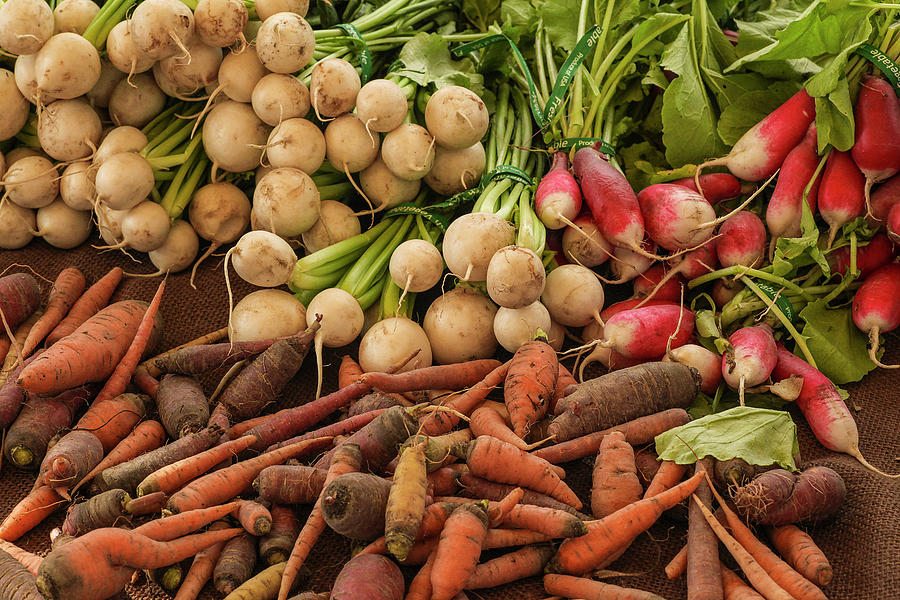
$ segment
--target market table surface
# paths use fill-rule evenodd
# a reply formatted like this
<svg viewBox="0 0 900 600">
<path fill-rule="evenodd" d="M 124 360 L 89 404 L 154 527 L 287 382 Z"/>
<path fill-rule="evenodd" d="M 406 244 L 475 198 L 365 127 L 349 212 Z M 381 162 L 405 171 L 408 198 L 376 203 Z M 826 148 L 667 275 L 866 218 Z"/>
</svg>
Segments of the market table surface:
<svg viewBox="0 0 900 600">
<path fill-rule="evenodd" d="M 803 466 L 826 465 L 838 471 L 847 484 L 848 498 L 835 518 L 807 528 L 834 566 L 834 581 L 824 590 L 831 600 L 888 600 L 900 597 L 900 480 L 883 477 L 866 469 L 852 458 L 830 452 L 817 443 L 799 412 L 793 411 L 798 428 Z M 169 348 L 226 325 L 228 301 L 220 259 L 211 258 L 199 269 L 193 290 L 187 272 L 170 276 L 160 309 L 167 322 L 162 347 Z M 868 375 L 861 383 L 846 386 L 860 431 L 860 448 L 871 463 L 888 472 L 900 472 L 900 371 L 878 370 Z M 686 532 L 685 524 L 665 519 L 639 538 L 627 553 L 609 568 L 628 575 L 610 581 L 655 592 L 670 600 L 685 598 L 684 578 L 669 582 L 662 568 L 683 545 Z M 116 264 L 127 271 L 149 273 L 155 270 L 145 257 L 141 265 L 116 252 L 101 253 L 86 244 L 72 251 L 55 250 L 38 239 L 22 250 L 0 252 L 0 272 L 13 265 L 26 265 L 50 280 L 65 266 L 78 266 L 92 282 Z M 351 551 L 351 543 L 330 531 L 320 539 L 307 564 L 310 571 L 307 586 L 318 591 L 327 590 Z M 0 473 L 0 518 L 4 517 L 33 484 L 34 472 L 22 472 L 7 465 Z M 531 578 L 505 587 L 469 592 L 469 598 L 533 600 L 547 597 L 539 578 Z M 17 543 L 28 550 L 44 555 L 49 549 L 49 531 L 61 524 L 65 514 L 61 510 Z M 286 401 L 303 402 L 315 393 L 315 364 L 310 358 L 285 393 Z M 160 279 L 127 277 L 120 286 L 114 299 L 129 298 L 150 299 Z M 590 496 L 590 460 L 567 464 L 567 482 L 583 499 Z M 125 596 L 133 600 L 155 600 L 168 597 L 152 583 L 127 588 Z M 335 387 L 336 359 L 347 349 L 326 354 L 326 391 Z M 900 363 L 900 338 L 890 333 L 884 363 Z M 252 290 L 249 286 L 232 278 L 235 302 Z M 201 598 L 207 600 L 220 597 L 208 587 Z M 41 282 L 45 292 L 50 284 Z M 415 572 L 406 568 L 408 578 Z"/>
</svg>

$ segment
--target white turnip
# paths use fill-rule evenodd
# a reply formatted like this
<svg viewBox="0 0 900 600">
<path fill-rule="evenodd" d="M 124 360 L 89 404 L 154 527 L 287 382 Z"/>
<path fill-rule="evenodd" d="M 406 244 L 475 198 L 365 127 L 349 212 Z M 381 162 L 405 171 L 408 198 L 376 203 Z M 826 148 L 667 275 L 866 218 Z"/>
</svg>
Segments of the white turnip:
<svg viewBox="0 0 900 600">
<path fill-rule="evenodd" d="M 281 12 L 272 15 L 264 20 L 256 35 L 256 51 L 261 62 L 268 70 L 278 73 L 293 73 L 299 71 L 309 63 L 315 49 L 315 39 L 312 28 L 306 20 L 298 14 L 290 12 Z"/>
<path fill-rule="evenodd" d="M 310 77 L 310 93 L 311 103 L 318 117 L 336 117 L 353 109 L 361 85 L 359 76 L 353 66 L 347 60 L 335 58 L 327 58 L 316 63 L 312 70 Z"/>
<path fill-rule="evenodd" d="M 23 208 L 36 209 L 50 204 L 55 200 L 59 190 L 59 180 L 58 173 L 52 162 L 43 156 L 29 156 L 17 160 L 10 165 L 4 177 L 6 199 Z"/>
<path fill-rule="evenodd" d="M 110 61 L 107 57 L 101 57 L 101 69 L 100 76 L 94 87 L 89 90 L 85 96 L 88 101 L 92 106 L 100 108 L 107 108 L 109 104 L 109 100 L 116 86 L 121 80 L 125 78 L 125 74 L 118 70 Z"/>
<path fill-rule="evenodd" d="M 1 202 L 0 207 L 0 249 L 15 250 L 26 246 L 33 238 L 36 225 L 36 218 L 34 210 L 21 207 L 11 202 Z"/>
<path fill-rule="evenodd" d="M 334 348 L 344 346 L 350 343 L 360 335 L 364 322 L 364 315 L 358 301 L 349 293 L 339 288 L 330 288 L 318 293 L 310 302 L 307 308 L 307 326 L 320 319 L 321 327 L 315 335 L 315 348 L 318 372 L 316 398 L 320 397 L 322 380 L 322 350 L 323 346 Z"/>
<path fill-rule="evenodd" d="M 222 48 L 230 46 L 239 41 L 249 18 L 247 7 L 241 0 L 199 0 L 194 11 L 194 25 L 196 34 L 205 45 Z"/>
<path fill-rule="evenodd" d="M 154 76 L 156 77 L 157 69 L 187 94 L 191 94 L 215 82 L 217 78 L 223 55 L 220 47 L 207 45 L 201 41 L 195 39 L 188 42 L 187 47 L 188 56 L 175 55 L 162 59 L 154 67 Z"/>
<path fill-rule="evenodd" d="M 381 157 L 385 164 L 392 173 L 401 179 L 410 180 L 422 179 L 431 170 L 435 157 L 434 139 L 426 129 L 413 123 L 406 123 L 388 133 L 382 142 Z"/>
<path fill-rule="evenodd" d="M 173 221 L 163 244 L 147 253 L 150 261 L 158 270 L 154 273 L 142 276 L 152 277 L 169 273 L 176 273 L 184 270 L 191 266 L 195 259 L 199 248 L 199 239 L 191 225 L 183 220 L 179 219 Z"/>
<path fill-rule="evenodd" d="M 461 149 L 471 146 L 482 139 L 486 132 L 489 124 L 489 116 L 485 104 L 477 94 L 460 86 L 451 85 L 439 89 L 428 101 L 425 111 L 426 126 L 439 145 L 453 149 Z"/>
<path fill-rule="evenodd" d="M 255 46 L 249 44 L 239 52 L 232 52 L 226 53 L 219 67 L 218 80 L 220 89 L 228 98 L 237 102 L 246 103 L 251 102 L 253 90 L 260 80 L 270 72 L 260 61 Z"/>
<path fill-rule="evenodd" d="M 502 307 L 515 309 L 524 307 L 532 304 L 540 299 L 545 287 L 546 273 L 540 258 L 533 250 L 520 246 L 510 245 L 498 249 L 490 259 L 486 273 L 486 284 L 489 295 L 494 302 Z"/>
<path fill-rule="evenodd" d="M 61 200 L 57 199 L 50 204 L 37 210 L 36 215 L 37 230 L 34 234 L 40 236 L 51 246 L 62 249 L 70 249 L 79 246 L 87 240 L 92 230 L 91 212 L 87 210 L 74 210 Z"/>
<path fill-rule="evenodd" d="M 589 268 L 598 266 L 606 262 L 613 253 L 613 246 L 602 235 L 590 215 L 581 215 L 573 221 L 574 226 L 567 227 L 563 234 L 562 245 L 564 256 L 571 261 Z"/>
<path fill-rule="evenodd" d="M 54 24 L 53 12 L 48 4 L 42 0 L 8 0 L 0 6 L 0 47 L 10 53 L 18 55 L 35 54 L 53 34 Z"/>
<path fill-rule="evenodd" d="M 255 4 L 257 14 L 260 20 L 264 21 L 274 14 L 282 12 L 293 12 L 305 18 L 309 7 L 309 0 L 258 0 Z"/>
<path fill-rule="evenodd" d="M 357 116 L 347 113 L 336 118 L 327 125 L 324 134 L 326 149 L 326 157 L 331 165 L 340 170 L 350 173 L 356 173 L 370 166 L 378 156 L 381 141 L 377 135 L 371 135 Z"/>
<path fill-rule="evenodd" d="M 66 167 L 59 182 L 59 194 L 62 200 L 71 208 L 75 210 L 89 210 L 93 207 L 95 195 L 94 182 L 95 170 L 91 168 L 91 163 L 87 161 L 76 161 Z"/>
<path fill-rule="evenodd" d="M 282 121 L 271 132 L 266 143 L 266 158 L 269 164 L 274 167 L 292 167 L 300 170 L 308 174 L 313 174 L 321 165 L 325 159 L 326 145 L 324 134 L 316 125 L 304 118 L 295 118 Z"/>
<path fill-rule="evenodd" d="M 254 229 L 266 230 L 285 238 L 295 237 L 310 229 L 319 218 L 320 210 L 320 199 L 318 190 L 312 179 L 303 171 L 292 168 L 276 168 L 264 176 L 257 184 L 254 192 L 251 216 L 251 223 Z"/>
<path fill-rule="evenodd" d="M 118 246 L 122 241 L 122 221 L 129 210 L 123 210 L 119 211 L 113 210 L 103 204 L 98 204 L 94 207 L 94 211 L 97 221 L 98 229 L 102 239 L 110 246 Z"/>
<path fill-rule="evenodd" d="M 164 208 L 155 202 L 148 200 L 140 203 L 127 211 L 121 222 L 122 234 L 122 247 L 130 248 L 140 252 L 149 252 L 158 248 L 164 243 L 170 229 L 170 219 Z"/>
<path fill-rule="evenodd" d="M 290 276 L 297 258 L 288 242 L 275 234 L 264 231 L 250 231 L 242 236 L 234 247 L 227 253 L 225 267 L 227 271 L 227 258 L 230 258 L 236 272 L 246 282 L 261 287 L 275 287 L 285 284 Z"/>
<path fill-rule="evenodd" d="M 410 291 L 416 293 L 425 291 L 435 286 L 440 280 L 443 269 L 443 260 L 439 251 L 433 244 L 425 240 L 413 239 L 402 243 L 393 251 L 389 264 L 389 272 L 393 283 L 403 290 L 403 295 Z"/>
<path fill-rule="evenodd" d="M 37 81 L 37 77 L 35 69 L 36 54 L 31 55 L 22 55 L 17 58 L 14 67 L 15 82 L 19 91 L 30 103 L 42 106 L 48 104 L 57 98 L 38 89 Z"/>
<path fill-rule="evenodd" d="M 493 332 L 498 342 L 508 351 L 514 353 L 521 345 L 530 341 L 541 331 L 548 333 L 552 324 L 550 314 L 544 305 L 539 301 L 524 307 L 515 309 L 500 307 L 493 320 Z"/>
<path fill-rule="evenodd" d="M 147 145 L 148 141 L 146 135 L 139 129 L 132 126 L 119 126 L 111 129 L 106 133 L 92 159 L 92 164 L 99 166 L 108 158 L 113 155 L 125 152 L 139 152 Z"/>
<path fill-rule="evenodd" d="M 369 131 L 386 133 L 400 126 L 406 117 L 408 110 L 407 98 L 402 88 L 394 82 L 386 79 L 375 79 L 368 82 L 360 88 L 356 98 L 356 114 Z"/>
<path fill-rule="evenodd" d="M 117 70 L 130 75 L 150 70 L 157 60 L 137 46 L 131 32 L 131 22 L 126 20 L 115 25 L 110 31 L 107 38 L 106 49 L 108 59 Z"/>
<path fill-rule="evenodd" d="M 603 286 L 593 273 L 585 267 L 573 264 L 558 266 L 547 275 L 546 284 L 541 299 L 554 321 L 568 327 L 583 327 L 594 321 L 600 322 L 600 312 L 603 308 L 605 297 Z"/>
<path fill-rule="evenodd" d="M 458 287 L 437 298 L 429 307 L 423 320 L 423 327 L 430 341 L 434 360 L 441 364 L 455 363 L 494 356 L 497 348 L 497 341 L 493 332 L 493 321 L 498 309 L 489 299 L 475 289 L 466 287 Z"/>
<path fill-rule="evenodd" d="M 379 154 L 375 161 L 359 173 L 359 184 L 364 194 L 375 206 L 375 210 L 386 209 L 414 199 L 419 192 L 421 185 L 421 180 L 404 180 L 394 175 L 387 167 Z"/>
<path fill-rule="evenodd" d="M 63 0 L 58 3 L 53 11 L 54 21 L 54 33 L 69 32 L 81 35 L 99 11 L 99 6 L 91 0 Z"/>
<path fill-rule="evenodd" d="M 290 75 L 271 73 L 261 78 L 256 84 L 252 91 L 251 100 L 254 111 L 268 125 L 275 126 L 287 119 L 304 117 L 308 114 L 310 107 L 310 97 L 308 88 L 297 78 Z"/>
<path fill-rule="evenodd" d="M 448 149 L 441 146 L 436 146 L 432 167 L 424 177 L 424 181 L 429 187 L 440 195 L 451 196 L 455 194 L 474 187 L 479 183 L 485 168 L 485 150 L 480 141 L 472 146 L 458 150 Z"/>
<path fill-rule="evenodd" d="M 109 157 L 97 169 L 94 181 L 97 199 L 114 210 L 123 210 L 135 207 L 149 196 L 155 184 L 153 170 L 147 159 L 135 152 L 122 152 Z"/>
<path fill-rule="evenodd" d="M 102 125 L 98 114 L 84 99 L 56 100 L 46 107 L 38 121 L 38 138 L 42 148 L 53 159 L 61 161 L 75 160 L 89 156 L 98 145 L 102 134 Z"/>
<path fill-rule="evenodd" d="M 188 210 L 188 215 L 191 225 L 199 237 L 210 242 L 210 246 L 196 262 L 192 270 L 191 283 L 200 263 L 222 245 L 234 242 L 246 231 L 250 223 L 251 203 L 242 190 L 233 184 L 225 182 L 217 182 L 205 185 L 194 192 Z"/>
<path fill-rule="evenodd" d="M 101 69 L 100 57 L 98 51 L 88 40 L 76 33 L 64 32 L 51 37 L 36 54 L 34 66 L 38 90 L 58 99 L 72 99 L 87 93 L 99 80 Z"/>
<path fill-rule="evenodd" d="M 6 69 L 0 69 L 0 113 L 3 117 L 0 121 L 0 141 L 6 140 L 16 135 L 22 128 L 27 121 L 30 108 L 29 102 L 16 85 L 16 79 L 14 73 Z"/>
<path fill-rule="evenodd" d="M 321 249 L 357 235 L 361 233 L 361 225 L 359 219 L 354 214 L 352 209 L 343 203 L 332 200 L 323 200 L 320 204 L 320 213 L 319 218 L 311 228 L 301 234 L 301 239 L 308 255 Z"/>
<path fill-rule="evenodd" d="M 465 281 L 485 281 L 489 263 L 496 250 L 514 243 L 515 230 L 509 222 L 492 213 L 470 213 L 461 216 L 453 221 L 447 229 L 442 246 L 442 252 L 446 263 L 451 272 Z"/>
<path fill-rule="evenodd" d="M 282 290 L 272 289 L 255 290 L 243 297 L 235 306 L 230 317 L 229 338 L 231 342 L 258 341 L 294 335 L 306 327 L 306 309 L 295 296 Z"/>
<path fill-rule="evenodd" d="M 187 6 L 178 0 L 144 0 L 136 6 L 131 18 L 131 32 L 135 45 L 148 55 L 158 60 L 180 53 L 188 54 L 185 47 L 194 30 L 193 14 Z"/>
<path fill-rule="evenodd" d="M 148 123 L 161 112 L 165 105 L 167 98 L 166 94 L 160 89 L 153 77 L 147 74 L 137 74 L 128 79 L 123 79 L 116 85 L 109 99 L 108 111 L 114 123 L 121 126 L 126 125 L 138 128 L 142 127 Z"/>
<path fill-rule="evenodd" d="M 232 101 L 224 101 L 216 104 L 204 121 L 202 142 L 206 153 L 217 168 L 232 172 L 248 171 L 258 166 L 270 128 L 257 117 L 250 105 Z"/>
<path fill-rule="evenodd" d="M 432 352 L 428 336 L 419 324 L 406 317 L 390 317 L 373 324 L 361 339 L 359 347 L 359 363 L 364 372 L 382 372 L 419 350 L 418 354 L 397 372 L 402 372 L 432 366 Z"/>
</svg>

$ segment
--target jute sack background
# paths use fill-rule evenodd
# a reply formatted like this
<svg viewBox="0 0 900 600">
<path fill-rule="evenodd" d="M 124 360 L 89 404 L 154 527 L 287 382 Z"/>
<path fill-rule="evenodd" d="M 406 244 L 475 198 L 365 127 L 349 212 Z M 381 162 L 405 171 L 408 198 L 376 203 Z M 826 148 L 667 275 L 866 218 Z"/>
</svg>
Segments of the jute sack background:
<svg viewBox="0 0 900 600">
<path fill-rule="evenodd" d="M 836 518 L 807 528 L 833 564 L 835 581 L 824 591 L 833 600 L 892 600 L 900 597 L 900 481 L 885 478 L 863 468 L 854 459 L 827 451 L 813 438 L 801 414 L 794 411 L 799 430 L 802 465 L 825 464 L 840 473 L 848 486 L 848 498 Z M 161 349 L 174 346 L 226 325 L 228 302 L 220 258 L 210 258 L 199 270 L 193 290 L 185 273 L 170 276 L 160 310 L 167 321 Z M 847 386 L 859 428 L 861 450 L 871 463 L 888 472 L 900 472 L 900 371 L 879 370 L 867 376 L 861 384 Z M 662 569 L 685 542 L 686 526 L 676 520 L 664 520 L 638 539 L 626 554 L 609 568 L 631 576 L 612 578 L 611 582 L 655 592 L 670 600 L 686 598 L 684 578 L 669 582 Z M 146 259 L 139 265 L 118 252 L 102 254 L 87 245 L 72 251 L 60 251 L 36 240 L 23 250 L 0 252 L 0 272 L 13 265 L 26 265 L 52 281 L 63 267 L 78 266 L 91 283 L 116 264 L 129 272 L 148 273 L 155 270 Z M 310 570 L 307 588 L 327 591 L 351 551 L 351 542 L 329 531 L 321 538 L 306 565 Z M 6 464 L 0 473 L 0 518 L 4 518 L 33 485 L 34 473 L 19 471 Z M 534 600 L 547 597 L 537 577 L 498 588 L 468 592 L 469 598 Z M 284 405 L 307 402 L 315 391 L 315 365 L 310 355 L 301 372 L 289 386 L 282 401 Z M 17 543 L 29 550 L 44 555 L 49 549 L 49 530 L 62 524 L 64 508 Z M 150 301 L 160 278 L 126 278 L 120 286 L 114 299 L 135 298 Z M 585 502 L 589 499 L 591 459 L 566 464 L 567 482 Z M 126 589 L 124 597 L 134 600 L 159 600 L 168 596 L 153 584 L 145 583 Z M 326 353 L 325 393 L 334 389 L 338 358 L 347 348 Z M 884 363 L 900 363 L 900 339 L 889 334 Z M 253 290 L 231 274 L 235 302 Z M 201 598 L 208 600 L 221 597 L 208 586 Z M 299 514 L 304 519 L 309 507 L 301 507 Z M 46 295 L 50 283 L 40 282 Z M 409 579 L 415 570 L 403 569 Z"/>
</svg>

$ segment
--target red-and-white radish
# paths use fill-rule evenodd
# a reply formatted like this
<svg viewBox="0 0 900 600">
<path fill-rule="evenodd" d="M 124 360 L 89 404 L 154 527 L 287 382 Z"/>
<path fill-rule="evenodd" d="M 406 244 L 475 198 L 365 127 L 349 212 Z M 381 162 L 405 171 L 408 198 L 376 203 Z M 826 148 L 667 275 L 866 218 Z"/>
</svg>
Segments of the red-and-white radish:
<svg viewBox="0 0 900 600">
<path fill-rule="evenodd" d="M 900 203 L 900 175 L 896 175 L 875 187 L 870 196 L 870 212 L 869 219 L 876 221 L 884 221 L 891 209 L 894 205 Z"/>
<path fill-rule="evenodd" d="M 827 160 L 820 184 L 817 198 L 819 213 L 829 226 L 827 245 L 829 249 L 841 227 L 856 218 L 864 215 L 866 206 L 865 195 L 865 177 L 853 160 L 849 152 L 842 152 L 833 149 Z"/>
<path fill-rule="evenodd" d="M 542 223 L 549 229 L 560 229 L 575 220 L 581 210 L 582 200 L 581 190 L 568 168 L 568 162 L 567 153 L 561 151 L 554 154 L 550 168 L 542 178 L 535 193 L 535 211 Z"/>
<path fill-rule="evenodd" d="M 766 208 L 766 222 L 771 238 L 770 257 L 774 255 L 775 243 L 779 237 L 796 237 L 800 235 L 801 203 L 804 193 L 816 171 L 819 161 L 817 150 L 817 140 L 816 127 L 814 123 L 809 128 L 801 142 L 788 154 L 783 163 L 773 192 Z M 818 174 L 806 196 L 810 210 L 814 215 L 816 210 L 818 191 L 821 178 Z"/>
<path fill-rule="evenodd" d="M 895 252 L 894 245 L 885 233 L 878 233 L 866 245 L 862 245 L 857 248 L 856 267 L 859 272 L 858 279 L 863 280 L 876 270 L 891 261 Z M 851 248 L 848 244 L 830 252 L 827 257 L 832 273 L 836 276 L 843 278 L 850 266 Z"/>
<path fill-rule="evenodd" d="M 658 359 L 665 354 L 668 348 L 677 348 L 687 343 L 691 339 L 694 329 L 694 313 L 690 310 L 671 303 L 663 304 L 624 310 L 613 315 L 606 322 L 604 328 L 604 340 L 601 345 L 613 348 L 624 356 L 636 359 Z"/>
<path fill-rule="evenodd" d="M 853 160 L 865 177 L 864 193 L 867 207 L 871 213 L 870 197 L 871 185 L 885 180 L 900 172 L 900 102 L 892 85 L 879 75 L 864 75 L 860 83 L 859 91 L 854 109 L 855 135 L 854 146 L 849 150 Z"/>
<path fill-rule="evenodd" d="M 888 235 L 895 245 L 900 245 L 900 203 L 898 203 L 890 210 L 885 223 Z"/>
<path fill-rule="evenodd" d="M 740 402 L 743 406 L 745 389 L 763 383 L 771 374 L 776 362 L 776 344 L 771 327 L 765 324 L 742 328 L 733 333 L 729 338 L 731 347 L 726 350 L 721 359 L 721 369 L 723 378 L 729 386 L 739 391 Z"/>
<path fill-rule="evenodd" d="M 884 368 L 900 368 L 900 365 L 885 365 L 878 360 L 879 334 L 894 331 L 900 324 L 900 264 L 892 263 L 880 267 L 865 280 L 854 296 L 852 304 L 852 317 L 858 328 L 869 336 L 869 357 L 877 365 Z"/>
<path fill-rule="evenodd" d="M 633 280 L 633 297 L 640 298 L 653 297 L 657 299 L 678 302 L 682 293 L 682 287 L 685 283 L 684 278 L 678 273 L 669 277 L 668 270 L 665 264 L 657 264 L 652 266 Z"/>
<path fill-rule="evenodd" d="M 762 221 L 755 213 L 748 211 L 741 211 L 729 219 L 720 227 L 716 241 L 716 252 L 718 261 L 723 268 L 739 265 L 754 268 L 761 266 L 766 250 L 766 230 Z"/>
<path fill-rule="evenodd" d="M 674 252 L 694 247 L 707 241 L 712 236 L 715 225 L 717 224 L 715 210 L 698 192 L 673 184 L 654 184 L 643 189 L 637 196 L 638 201 L 648 237 L 661 247 Z"/>
<path fill-rule="evenodd" d="M 699 175 L 699 182 L 692 177 L 675 180 L 670 182 L 675 185 L 679 185 L 700 193 L 710 204 L 714 205 L 722 201 L 735 198 L 742 194 L 744 190 L 740 181 L 733 175 L 729 173 L 711 173 Z"/>
<path fill-rule="evenodd" d="M 649 300 L 656 297 L 658 290 L 666 286 L 671 279 L 677 277 L 691 280 L 715 269 L 717 265 L 717 239 L 714 238 L 694 249 L 671 260 L 676 262 L 666 273 L 664 277 L 657 282 L 654 288 L 643 295 L 644 299 L 638 306 L 642 306 Z M 676 289 L 668 292 L 674 296 Z M 636 282 L 635 289 L 636 293 L 639 287 Z M 680 299 L 680 285 L 677 291 Z M 677 298 L 669 298 L 673 301 Z M 661 300 L 666 298 L 656 298 Z"/>
<path fill-rule="evenodd" d="M 701 391 L 708 395 L 714 394 L 722 378 L 721 359 L 719 355 L 697 344 L 686 344 L 680 347 L 672 349 L 666 353 L 662 360 L 677 362 L 697 369 L 700 374 L 702 382 L 700 387 Z"/>
</svg>

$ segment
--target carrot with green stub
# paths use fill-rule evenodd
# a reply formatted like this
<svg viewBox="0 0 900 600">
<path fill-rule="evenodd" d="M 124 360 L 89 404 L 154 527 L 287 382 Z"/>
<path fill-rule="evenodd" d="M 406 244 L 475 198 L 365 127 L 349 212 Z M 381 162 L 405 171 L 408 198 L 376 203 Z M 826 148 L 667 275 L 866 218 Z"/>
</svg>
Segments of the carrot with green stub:
<svg viewBox="0 0 900 600">
<path fill-rule="evenodd" d="M 676 485 L 681 481 L 687 469 L 685 465 L 680 465 L 672 461 L 661 461 L 658 470 L 645 491 L 643 497 L 651 497 Z"/>
<path fill-rule="evenodd" d="M 420 419 L 420 428 L 422 433 L 429 435 L 438 435 L 449 432 L 459 423 L 460 418 L 456 413 L 467 415 L 471 414 L 493 389 L 502 384 L 507 375 L 510 362 L 508 361 L 495 367 L 480 380 L 464 391 L 446 398 L 442 405 L 452 410 L 449 412 L 435 411 Z"/>
<path fill-rule="evenodd" d="M 766 529 L 773 545 L 786 562 L 807 579 L 820 586 L 827 586 L 833 578 L 833 570 L 826 556 L 807 533 L 794 525 L 781 525 Z"/>
<path fill-rule="evenodd" d="M 431 574 L 432 600 L 450 600 L 465 587 L 466 582 L 470 579 L 477 565 L 487 530 L 487 514 L 482 503 L 470 503 L 458 507 L 447 520 L 441 533 Z"/>
<path fill-rule="evenodd" d="M 523 439 L 529 432 L 532 426 L 544 416 L 555 392 L 559 368 L 556 353 L 545 340 L 537 339 L 521 345 L 516 351 L 510 363 L 504 386 L 504 399 L 515 434 Z"/>
<path fill-rule="evenodd" d="M 465 589 L 480 589 L 504 585 L 542 573 L 545 566 L 555 551 L 551 544 L 539 544 L 537 545 L 530 545 L 479 564 L 475 568 L 471 576 L 465 584 Z"/>
<path fill-rule="evenodd" d="M 32 490 L 16 504 L 0 525 L 0 539 L 13 542 L 27 533 L 64 504 L 65 500 L 50 486 L 43 485 L 37 487 Z"/>
<path fill-rule="evenodd" d="M 146 303 L 133 300 L 125 300 L 113 304 L 103 309 L 83 323 L 72 333 L 51 346 L 21 372 L 17 381 L 30 393 L 57 393 L 89 382 L 104 381 L 112 374 L 132 343 L 146 309 Z"/>
<path fill-rule="evenodd" d="M 146 420 L 137 425 L 132 432 L 107 453 L 105 457 L 72 488 L 72 494 L 82 485 L 92 479 L 99 473 L 107 469 L 135 458 L 145 453 L 160 448 L 166 439 L 166 433 L 159 421 L 151 420 Z"/>
<path fill-rule="evenodd" d="M 640 500 L 613 513 L 605 518 L 588 523 L 588 534 L 575 538 L 570 538 L 563 541 L 554 557 L 548 565 L 548 572 L 582 574 L 604 566 L 611 557 L 621 550 L 623 544 L 629 544 L 640 534 L 657 521 L 664 511 L 676 505 L 692 494 L 703 478 L 703 474 L 697 474 L 684 482 L 654 497 Z"/>
<path fill-rule="evenodd" d="M 80 270 L 74 267 L 69 267 L 61 271 L 54 282 L 43 314 L 29 332 L 22 346 L 21 353 L 23 358 L 29 356 L 38 345 L 61 321 L 84 291 L 86 283 L 84 276 Z"/>
<path fill-rule="evenodd" d="M 580 577 L 557 574 L 546 574 L 543 579 L 545 592 L 558 596 L 574 598 L 582 598 L 586 600 L 664 600 L 664 598 L 656 594 L 638 589 L 628 588 Z"/>
<path fill-rule="evenodd" d="M 740 577 L 724 565 L 720 563 L 721 578 L 724 596 L 724 600 L 764 600 L 764 598 L 751 587 L 744 582 Z"/>
<path fill-rule="evenodd" d="M 81 325 L 107 305 L 122 277 L 124 271 L 119 267 L 115 267 L 98 280 L 79 297 L 71 307 L 65 316 L 47 336 L 45 343 L 49 346 L 72 333 Z"/>
<path fill-rule="evenodd" d="M 592 475 L 591 500 L 591 512 L 595 518 L 600 519 L 640 499 L 643 490 L 637 475 L 633 449 L 625 440 L 624 434 L 619 431 L 614 431 L 604 438 L 594 464 Z"/>
</svg>

